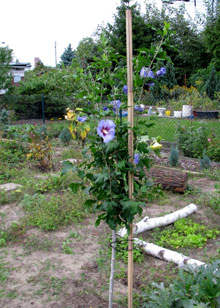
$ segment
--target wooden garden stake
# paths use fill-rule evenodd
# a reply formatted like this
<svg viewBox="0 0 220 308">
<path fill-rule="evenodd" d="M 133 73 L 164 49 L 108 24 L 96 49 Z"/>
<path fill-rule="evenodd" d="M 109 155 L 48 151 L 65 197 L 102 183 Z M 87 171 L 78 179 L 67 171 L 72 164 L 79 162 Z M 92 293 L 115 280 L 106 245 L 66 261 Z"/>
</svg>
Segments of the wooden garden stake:
<svg viewBox="0 0 220 308">
<path fill-rule="evenodd" d="M 132 55 L 132 17 L 131 10 L 126 10 L 126 27 L 127 61 L 127 76 L 128 98 L 128 121 L 130 125 L 128 133 L 128 150 L 131 164 L 133 160 L 134 155 L 133 150 L 133 126 L 134 122 L 133 117 L 134 110 L 133 105 L 133 82 Z M 128 240 L 128 308 L 132 308 L 133 302 L 132 290 L 133 288 L 133 226 L 131 222 L 130 227 L 130 232 Z M 128 177 L 129 191 L 129 198 L 132 199 L 133 197 L 133 174 L 129 173 Z"/>
</svg>

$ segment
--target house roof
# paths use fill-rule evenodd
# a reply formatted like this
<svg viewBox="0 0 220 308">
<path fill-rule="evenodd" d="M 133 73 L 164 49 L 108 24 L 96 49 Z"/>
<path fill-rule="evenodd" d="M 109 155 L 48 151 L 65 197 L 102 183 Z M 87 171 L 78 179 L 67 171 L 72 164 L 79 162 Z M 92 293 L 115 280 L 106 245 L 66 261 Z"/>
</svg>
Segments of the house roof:
<svg viewBox="0 0 220 308">
<path fill-rule="evenodd" d="M 10 64 L 11 68 L 30 68 L 31 66 L 32 65 L 28 62 L 11 62 Z"/>
</svg>

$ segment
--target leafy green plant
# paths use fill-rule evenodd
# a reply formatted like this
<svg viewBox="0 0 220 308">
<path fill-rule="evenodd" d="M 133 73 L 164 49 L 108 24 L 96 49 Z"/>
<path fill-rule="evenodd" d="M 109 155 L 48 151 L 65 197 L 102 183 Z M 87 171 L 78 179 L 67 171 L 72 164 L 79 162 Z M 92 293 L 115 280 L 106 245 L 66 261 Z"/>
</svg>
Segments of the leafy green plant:
<svg viewBox="0 0 220 308">
<path fill-rule="evenodd" d="M 190 219 L 184 218 L 176 221 L 172 227 L 169 227 L 164 230 L 153 231 L 153 235 L 156 244 L 162 246 L 175 248 L 184 247 L 203 247 L 206 243 L 208 239 L 215 239 L 220 232 L 215 229 L 209 229 L 205 226 L 194 222 Z"/>
<path fill-rule="evenodd" d="M 52 167 L 52 162 L 51 158 L 52 148 L 51 144 L 47 135 L 47 132 L 45 127 L 40 128 L 40 129 L 30 133 L 29 136 L 31 140 L 31 142 L 29 146 L 29 152 L 27 155 L 27 159 L 32 159 L 38 162 L 38 165 L 40 169 L 45 170 L 50 170 Z"/>
<path fill-rule="evenodd" d="M 85 214 L 82 208 L 82 204 L 83 197 L 80 191 L 77 196 L 73 199 L 68 192 L 63 196 L 52 195 L 49 199 L 43 195 L 37 194 L 31 195 L 25 194 L 21 205 L 24 209 L 26 213 L 26 217 L 24 219 L 24 223 L 29 226 L 35 226 L 43 230 L 48 231 L 57 229 L 60 225 L 64 225 L 73 222 L 77 222 L 81 221 Z"/>
<path fill-rule="evenodd" d="M 86 139 L 87 136 L 90 130 L 90 125 L 86 122 L 87 118 L 87 115 L 82 111 L 84 110 L 80 108 L 76 108 L 76 110 L 74 111 L 68 108 L 67 109 L 67 113 L 65 116 L 65 117 L 70 123 L 69 127 L 69 131 L 72 136 L 72 138 L 81 141 L 83 147 L 84 147 Z"/>
<path fill-rule="evenodd" d="M 146 200 L 150 203 L 157 200 L 161 199 L 165 194 L 164 190 L 162 189 L 161 185 L 155 185 L 151 182 L 149 182 L 147 187 L 142 187 L 137 197 L 137 200 L 144 201 L 142 200 Z"/>
<path fill-rule="evenodd" d="M 178 277 L 166 288 L 163 283 L 159 284 L 153 283 L 154 289 L 150 294 L 143 294 L 143 301 L 142 308 L 163 308 L 178 307 L 189 308 L 194 307 L 201 308 L 203 307 L 218 308 L 220 303 L 220 261 L 218 260 L 213 263 L 201 266 L 196 268 L 188 266 L 188 267 L 179 270 Z"/>
<path fill-rule="evenodd" d="M 218 184 L 216 184 L 215 187 L 217 190 L 217 194 L 219 195 L 214 195 L 212 194 L 211 198 L 209 200 L 209 205 L 216 213 L 216 214 L 220 215 L 220 185 Z"/>
<path fill-rule="evenodd" d="M 71 243 L 69 239 L 65 239 L 67 240 L 63 241 L 62 246 L 62 250 L 67 254 L 73 254 L 73 250 L 70 246 Z"/>
<path fill-rule="evenodd" d="M 22 144 L 18 142 L 14 141 L 0 141 L 0 150 L 1 154 L 0 157 L 0 161 L 5 164 L 7 164 L 11 166 L 17 165 L 19 163 L 24 162 L 26 153 L 27 153 L 27 148 Z"/>
<path fill-rule="evenodd" d="M 220 136 L 213 133 L 208 139 L 208 145 L 206 150 L 207 154 L 213 161 L 220 162 Z"/>
<path fill-rule="evenodd" d="M 190 157 L 194 158 L 198 158 L 202 157 L 204 149 L 206 149 L 208 145 L 208 136 L 209 132 L 208 132 L 207 128 L 206 128 L 202 126 L 198 128 L 194 128 L 193 126 L 190 127 L 178 125 L 177 128 L 177 140 L 178 148 L 183 151 L 184 155 Z"/>
<path fill-rule="evenodd" d="M 18 140 L 22 142 L 30 142 L 29 133 L 36 130 L 36 126 L 32 124 L 30 124 L 26 123 L 28 124 L 16 125 L 9 125 L 6 132 L 7 134 L 7 138 L 12 139 L 16 139 L 18 142 Z"/>
<path fill-rule="evenodd" d="M 125 236 L 125 237 L 117 239 L 116 251 L 116 255 L 120 261 L 121 260 L 127 264 L 128 260 L 128 236 Z M 139 246 L 134 244 L 133 247 L 133 261 L 137 263 L 139 263 L 143 262 L 144 258 L 143 252 L 142 251 Z"/>
<path fill-rule="evenodd" d="M 5 133 L 5 132 L 7 129 L 9 124 L 10 116 L 10 112 L 4 108 L 0 111 L 0 132 L 2 131 L 3 133 L 3 137 Z"/>
</svg>

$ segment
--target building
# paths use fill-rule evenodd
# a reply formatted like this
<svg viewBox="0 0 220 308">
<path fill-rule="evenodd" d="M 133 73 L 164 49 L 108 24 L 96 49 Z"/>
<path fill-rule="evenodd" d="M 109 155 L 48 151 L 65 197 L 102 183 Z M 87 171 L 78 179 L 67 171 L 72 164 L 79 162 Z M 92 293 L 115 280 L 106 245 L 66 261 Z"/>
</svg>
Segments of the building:
<svg viewBox="0 0 220 308">
<path fill-rule="evenodd" d="M 27 62 L 21 62 L 17 61 L 15 62 L 11 62 L 10 64 L 10 68 L 11 66 L 10 72 L 13 78 L 12 84 L 14 85 L 18 85 L 21 80 L 24 79 L 24 75 L 25 71 L 30 69 L 31 68 L 31 64 Z"/>
</svg>

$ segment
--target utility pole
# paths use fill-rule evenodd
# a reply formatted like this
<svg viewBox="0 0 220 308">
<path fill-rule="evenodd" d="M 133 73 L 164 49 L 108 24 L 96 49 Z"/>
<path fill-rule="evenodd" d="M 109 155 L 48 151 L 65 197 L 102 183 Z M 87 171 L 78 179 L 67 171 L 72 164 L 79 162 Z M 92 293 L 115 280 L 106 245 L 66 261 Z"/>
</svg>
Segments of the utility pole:
<svg viewBox="0 0 220 308">
<path fill-rule="evenodd" d="M 56 40 L 55 42 L 55 65 L 57 68 L 57 53 L 56 44 Z"/>
</svg>

